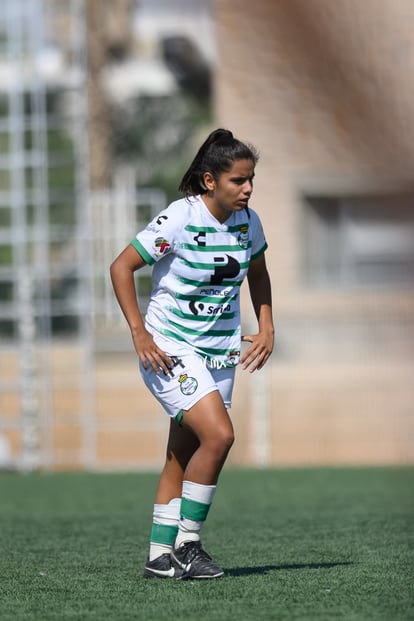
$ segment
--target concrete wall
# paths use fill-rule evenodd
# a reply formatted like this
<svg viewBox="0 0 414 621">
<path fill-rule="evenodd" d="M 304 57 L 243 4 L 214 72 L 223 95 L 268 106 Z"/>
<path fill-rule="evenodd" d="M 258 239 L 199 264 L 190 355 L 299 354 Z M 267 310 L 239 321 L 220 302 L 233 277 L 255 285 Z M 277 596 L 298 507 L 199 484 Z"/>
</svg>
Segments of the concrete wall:
<svg viewBox="0 0 414 621">
<path fill-rule="evenodd" d="M 268 262 L 273 281 L 277 334 L 275 355 L 266 373 L 267 411 L 259 425 L 269 445 L 264 453 L 267 464 L 324 463 L 393 463 L 414 461 L 414 392 L 411 379 L 414 375 L 414 287 L 319 289 L 303 285 L 302 194 L 366 195 L 413 192 L 414 121 L 413 94 L 414 45 L 414 5 L 408 0 L 368 0 L 362 3 L 357 0 L 263 0 L 256 4 L 245 0 L 214 0 L 219 52 L 216 79 L 217 124 L 231 128 L 237 136 L 251 141 L 261 150 L 252 205 L 261 213 L 269 243 Z M 262 414 L 253 408 L 261 400 L 255 395 L 255 376 L 242 383 L 252 420 Z"/>
</svg>

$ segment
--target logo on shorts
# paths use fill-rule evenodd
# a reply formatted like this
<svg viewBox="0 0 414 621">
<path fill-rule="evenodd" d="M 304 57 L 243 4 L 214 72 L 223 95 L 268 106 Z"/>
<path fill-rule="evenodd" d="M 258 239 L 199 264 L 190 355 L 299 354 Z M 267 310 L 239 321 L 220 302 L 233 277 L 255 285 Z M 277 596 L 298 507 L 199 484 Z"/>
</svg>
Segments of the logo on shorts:
<svg viewBox="0 0 414 621">
<path fill-rule="evenodd" d="M 182 393 L 187 396 L 191 395 L 197 390 L 198 386 L 198 382 L 194 377 L 190 377 L 186 374 L 182 374 L 177 381 L 180 383 L 180 388 Z"/>
<path fill-rule="evenodd" d="M 170 244 L 166 239 L 162 237 L 159 237 L 155 239 L 154 247 L 154 251 L 156 256 L 161 256 L 168 253 L 171 249 L 171 245 Z"/>
</svg>

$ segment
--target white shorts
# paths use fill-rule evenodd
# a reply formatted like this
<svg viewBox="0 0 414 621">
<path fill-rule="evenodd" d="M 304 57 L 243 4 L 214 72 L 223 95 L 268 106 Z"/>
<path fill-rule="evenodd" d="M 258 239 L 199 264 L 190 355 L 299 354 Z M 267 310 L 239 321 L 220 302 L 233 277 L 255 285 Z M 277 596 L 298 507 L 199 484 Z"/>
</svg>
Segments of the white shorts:
<svg viewBox="0 0 414 621">
<path fill-rule="evenodd" d="M 170 374 L 166 375 L 161 371 L 157 375 L 150 365 L 146 371 L 143 367 L 141 361 L 139 361 L 140 372 L 145 384 L 154 396 L 161 404 L 169 416 L 180 422 L 182 417 L 182 412 L 188 410 L 203 397 L 214 390 L 218 390 L 222 396 L 225 407 L 230 408 L 235 375 L 235 368 L 208 368 L 203 358 L 191 350 L 183 352 L 181 346 L 179 355 L 169 350 L 173 343 L 169 342 L 170 347 L 166 348 L 165 343 L 159 344 L 170 357 L 174 360 L 175 364 Z"/>
</svg>

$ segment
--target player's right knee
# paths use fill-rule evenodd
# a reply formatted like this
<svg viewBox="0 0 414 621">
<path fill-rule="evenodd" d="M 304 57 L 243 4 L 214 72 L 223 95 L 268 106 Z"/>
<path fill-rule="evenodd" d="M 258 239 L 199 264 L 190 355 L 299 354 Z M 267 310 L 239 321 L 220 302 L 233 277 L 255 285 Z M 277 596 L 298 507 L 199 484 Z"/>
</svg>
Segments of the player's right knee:
<svg viewBox="0 0 414 621">
<path fill-rule="evenodd" d="M 220 456 L 227 454 L 234 442 L 234 434 L 232 429 L 217 429 L 214 436 L 208 438 L 205 442 L 206 447 Z"/>
</svg>

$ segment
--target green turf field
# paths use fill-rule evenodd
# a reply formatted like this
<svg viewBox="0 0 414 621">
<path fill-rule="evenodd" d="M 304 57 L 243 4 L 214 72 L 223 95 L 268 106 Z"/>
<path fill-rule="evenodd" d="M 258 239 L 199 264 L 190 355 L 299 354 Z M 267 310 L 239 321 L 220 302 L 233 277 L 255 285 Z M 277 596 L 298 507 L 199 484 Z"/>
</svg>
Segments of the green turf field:
<svg viewBox="0 0 414 621">
<path fill-rule="evenodd" d="M 148 620 L 224 621 L 229 620 L 334 620 L 393 621 L 414 620 L 414 468 L 371 469 L 224 470 L 203 537 L 205 547 L 226 571 L 226 577 L 215 581 L 145 580 L 140 576 L 147 552 L 156 474 L 0 474 L 0 621 L 69 619 L 109 621 Z"/>
</svg>

